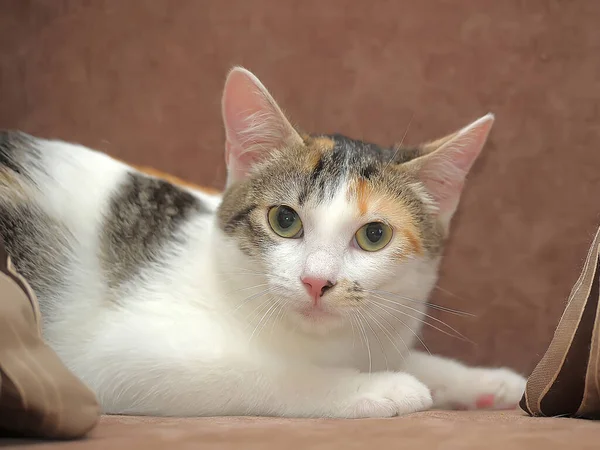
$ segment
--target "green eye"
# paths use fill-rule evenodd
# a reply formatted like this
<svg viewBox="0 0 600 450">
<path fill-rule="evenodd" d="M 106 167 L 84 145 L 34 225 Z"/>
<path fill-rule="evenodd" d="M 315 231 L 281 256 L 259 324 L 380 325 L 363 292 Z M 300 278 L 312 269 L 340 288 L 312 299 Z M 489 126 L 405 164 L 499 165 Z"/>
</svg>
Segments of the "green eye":
<svg viewBox="0 0 600 450">
<path fill-rule="evenodd" d="M 268 221 L 273 231 L 278 235 L 284 238 L 297 238 L 301 237 L 303 228 L 302 223 L 297 213 L 291 208 L 282 204 L 281 206 L 275 206 L 270 209 L 268 213 Z"/>
<path fill-rule="evenodd" d="M 360 248 L 366 251 L 373 252 L 380 250 L 386 246 L 391 240 L 393 234 L 390 226 L 380 222 L 373 222 L 365 225 L 358 230 L 355 236 L 356 237 L 356 241 Z"/>
</svg>

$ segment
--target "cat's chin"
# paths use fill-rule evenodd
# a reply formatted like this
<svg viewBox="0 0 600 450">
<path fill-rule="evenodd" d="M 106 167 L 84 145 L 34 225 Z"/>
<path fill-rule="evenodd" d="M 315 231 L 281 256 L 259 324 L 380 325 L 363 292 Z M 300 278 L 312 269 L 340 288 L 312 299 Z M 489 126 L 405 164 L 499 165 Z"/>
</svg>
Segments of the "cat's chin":
<svg viewBox="0 0 600 450">
<path fill-rule="evenodd" d="M 324 334 L 340 328 L 343 324 L 344 320 L 342 315 L 334 310 L 317 307 L 310 305 L 304 305 L 294 309 L 294 319 L 303 331 L 309 333 Z"/>
<path fill-rule="evenodd" d="M 297 311 L 301 316 L 308 320 L 313 321 L 322 321 L 335 319 L 339 319 L 339 314 L 322 308 L 311 306 L 313 305 L 309 305 L 298 308 Z"/>
</svg>

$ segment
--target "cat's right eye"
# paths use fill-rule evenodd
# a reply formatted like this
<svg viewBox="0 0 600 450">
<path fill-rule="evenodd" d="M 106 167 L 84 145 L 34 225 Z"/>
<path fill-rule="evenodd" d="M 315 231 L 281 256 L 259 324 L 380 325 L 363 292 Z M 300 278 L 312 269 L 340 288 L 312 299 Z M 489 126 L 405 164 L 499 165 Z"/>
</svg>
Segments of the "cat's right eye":
<svg viewBox="0 0 600 450">
<path fill-rule="evenodd" d="M 371 222 L 360 228 L 355 235 L 356 242 L 360 248 L 366 251 L 373 252 L 380 250 L 386 246 L 391 241 L 393 233 L 390 226 L 381 222 Z"/>
<path fill-rule="evenodd" d="M 270 209 L 268 213 L 268 221 L 270 226 L 275 233 L 281 237 L 286 238 L 298 238 L 302 236 L 303 226 L 298 214 L 291 208 L 284 205 L 275 206 Z"/>
</svg>

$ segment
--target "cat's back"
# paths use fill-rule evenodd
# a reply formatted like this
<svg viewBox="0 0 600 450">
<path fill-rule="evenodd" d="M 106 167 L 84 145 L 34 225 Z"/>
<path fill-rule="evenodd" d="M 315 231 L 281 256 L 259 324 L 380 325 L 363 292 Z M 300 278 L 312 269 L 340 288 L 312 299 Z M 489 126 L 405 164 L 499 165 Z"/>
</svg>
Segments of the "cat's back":
<svg viewBox="0 0 600 450">
<path fill-rule="evenodd" d="M 43 314 L 51 319 L 66 304 L 78 302 L 118 302 L 129 295 L 145 276 L 153 271 L 162 270 L 165 264 L 186 246 L 186 231 L 192 222 L 200 226 L 211 219 L 220 200 L 218 195 L 206 194 L 142 172 L 107 155 L 82 146 L 55 140 L 40 139 L 20 132 L 2 131 L 0 135 L 0 234 L 17 268 L 31 284 L 39 298 Z"/>
</svg>

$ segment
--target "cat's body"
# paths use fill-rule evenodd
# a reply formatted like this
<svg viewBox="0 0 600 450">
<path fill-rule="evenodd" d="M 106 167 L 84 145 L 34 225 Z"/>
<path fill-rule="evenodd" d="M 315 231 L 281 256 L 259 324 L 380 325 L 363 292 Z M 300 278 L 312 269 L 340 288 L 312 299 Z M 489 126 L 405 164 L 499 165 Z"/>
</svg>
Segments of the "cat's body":
<svg viewBox="0 0 600 450">
<path fill-rule="evenodd" d="M 0 231 L 17 268 L 28 279 L 40 300 L 46 339 L 72 371 L 96 392 L 105 412 L 168 415 L 216 415 L 249 414 L 290 416 L 383 417 L 425 409 L 432 406 L 443 407 L 507 407 L 517 403 L 524 385 L 523 378 L 505 369 L 474 369 L 437 357 L 410 350 L 420 330 L 428 296 L 435 285 L 443 241 L 458 199 L 452 177 L 466 174 L 472 160 L 454 172 L 444 165 L 448 154 L 424 166 L 420 162 L 456 140 L 460 159 L 470 144 L 482 146 L 492 121 L 490 117 L 430 147 L 385 149 L 339 136 L 301 136 L 293 131 L 263 87 L 248 73 L 238 68 L 229 78 L 224 101 L 229 179 L 225 197 L 161 180 L 97 152 L 71 144 L 34 138 L 20 133 L 0 133 Z M 427 179 L 434 167 L 444 171 L 443 178 Z M 264 151 L 269 158 L 247 157 Z M 244 124 L 238 120 L 245 113 L 251 119 Z"/>
</svg>

